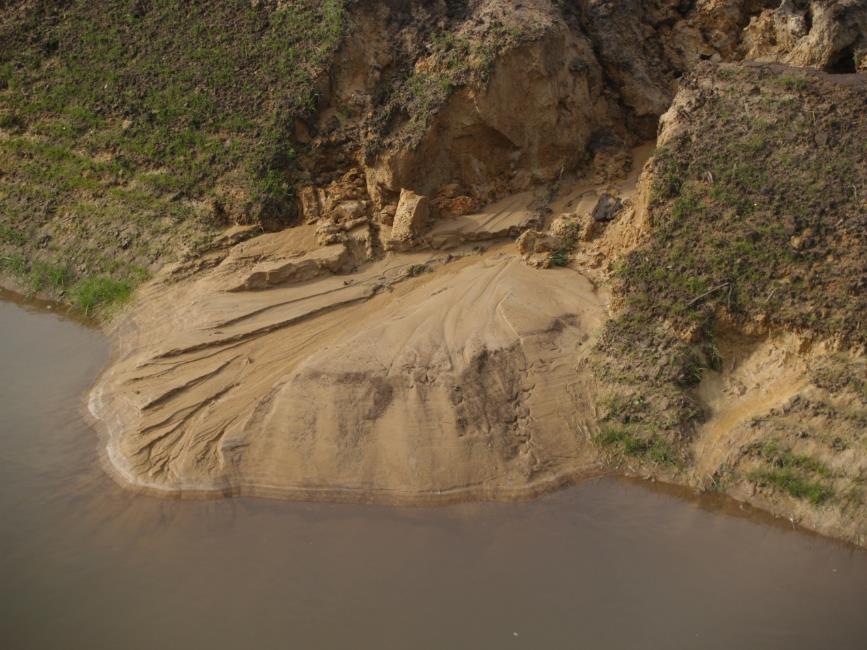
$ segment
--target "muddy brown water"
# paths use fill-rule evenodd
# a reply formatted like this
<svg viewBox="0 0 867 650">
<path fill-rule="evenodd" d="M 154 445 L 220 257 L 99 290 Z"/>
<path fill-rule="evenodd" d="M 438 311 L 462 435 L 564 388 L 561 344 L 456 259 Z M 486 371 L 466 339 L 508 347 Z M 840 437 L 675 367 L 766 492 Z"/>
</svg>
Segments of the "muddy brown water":
<svg viewBox="0 0 867 650">
<path fill-rule="evenodd" d="M 531 502 L 503 504 L 469 504 L 436 509 L 402 509 L 241 499 L 185 502 L 132 494 L 117 487 L 99 468 L 97 438 L 82 416 L 82 396 L 108 359 L 108 341 L 97 331 L 40 306 L 0 293 L 0 630 L 0 649 L 277 648 L 787 648 L 867 649 L 867 553 L 740 509 L 729 500 L 685 498 L 678 492 L 612 478 L 594 480 Z"/>
</svg>

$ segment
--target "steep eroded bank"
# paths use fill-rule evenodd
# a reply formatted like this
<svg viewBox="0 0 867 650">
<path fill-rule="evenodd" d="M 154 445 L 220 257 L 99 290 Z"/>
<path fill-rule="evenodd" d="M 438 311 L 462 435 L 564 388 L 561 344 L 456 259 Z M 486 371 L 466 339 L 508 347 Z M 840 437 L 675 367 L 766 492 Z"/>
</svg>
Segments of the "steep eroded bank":
<svg viewBox="0 0 867 650">
<path fill-rule="evenodd" d="M 864 488 L 867 477 L 867 406 L 865 354 L 867 339 L 867 267 L 864 263 L 867 204 L 864 187 L 867 182 L 867 75 L 836 75 L 778 65 L 742 65 L 703 65 L 685 79 L 672 107 L 662 119 L 657 153 L 646 171 L 648 236 L 619 266 L 614 292 L 619 306 L 601 336 L 594 365 L 600 383 L 601 443 L 622 466 L 713 490 L 721 490 L 823 532 L 864 543 L 867 523 Z"/>
<path fill-rule="evenodd" d="M 865 20 L 862 2 L 825 0 L 575 1 L 327 2 L 136 3 L 130 12 L 84 3 L 20 1 L 2 10 L 0 60 L 1 272 L 36 291 L 53 291 L 89 310 L 129 296 L 135 283 L 154 275 L 114 324 L 115 359 L 90 398 L 101 420 L 113 469 L 128 484 L 169 492 L 209 491 L 401 502 L 529 495 L 607 466 L 730 493 L 824 532 L 864 543 L 863 237 Z M 659 149 L 638 179 L 654 137 L 662 114 Z M 774 61 L 822 69 L 826 74 L 773 65 Z M 187 17 L 182 30 L 171 27 L 175 10 Z M 106 38 L 90 37 L 94 16 Z M 166 50 L 176 54 L 171 65 L 157 65 Z"/>
</svg>

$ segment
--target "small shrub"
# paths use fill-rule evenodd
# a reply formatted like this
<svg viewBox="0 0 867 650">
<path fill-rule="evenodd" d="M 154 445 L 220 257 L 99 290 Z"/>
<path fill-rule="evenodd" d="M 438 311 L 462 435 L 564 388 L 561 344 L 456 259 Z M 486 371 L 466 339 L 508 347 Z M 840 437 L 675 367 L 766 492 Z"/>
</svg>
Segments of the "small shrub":
<svg viewBox="0 0 867 650">
<path fill-rule="evenodd" d="M 570 257 L 568 252 L 564 249 L 558 249 L 550 254 L 549 259 L 552 266 L 561 267 L 569 265 Z"/>
</svg>

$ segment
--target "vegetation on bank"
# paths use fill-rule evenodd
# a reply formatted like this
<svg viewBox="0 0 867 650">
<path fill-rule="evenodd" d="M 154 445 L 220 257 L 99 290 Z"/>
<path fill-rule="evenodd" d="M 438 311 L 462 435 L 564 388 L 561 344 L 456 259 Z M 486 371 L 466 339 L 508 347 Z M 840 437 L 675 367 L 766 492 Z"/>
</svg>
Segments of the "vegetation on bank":
<svg viewBox="0 0 867 650">
<path fill-rule="evenodd" d="M 839 105 L 827 98 L 828 87 L 805 75 L 792 93 L 788 74 L 780 78 L 756 79 L 758 94 L 752 108 L 744 111 L 741 85 L 720 80 L 716 91 L 696 112 L 691 133 L 701 132 L 699 144 L 685 134 L 655 154 L 652 210 L 654 229 L 650 244 L 628 257 L 618 274 L 627 302 L 626 312 L 611 332 L 632 334 L 642 320 L 671 322 L 678 331 L 696 330 L 710 336 L 719 309 L 741 322 L 756 321 L 864 343 L 867 339 L 865 323 L 851 314 L 867 314 L 867 298 L 860 252 L 867 236 L 867 218 L 858 186 L 867 173 L 867 141 L 863 129 L 863 106 L 841 101 Z M 725 68 L 721 75 L 742 75 L 744 84 L 760 72 Z"/>
<path fill-rule="evenodd" d="M 691 78 L 684 83 L 702 85 L 676 136 L 658 150 L 652 164 L 654 181 L 650 209 L 653 227 L 648 242 L 625 258 L 616 270 L 617 294 L 622 306 L 618 317 L 607 324 L 598 344 L 598 372 L 609 393 L 606 401 L 615 405 L 608 417 L 628 424 L 629 436 L 603 434 L 598 443 L 631 456 L 664 440 L 677 457 L 687 455 L 692 433 L 705 417 L 693 391 L 706 371 L 721 369 L 716 337 L 721 324 L 760 333 L 787 330 L 856 347 L 867 342 L 867 287 L 862 253 L 867 247 L 867 217 L 863 184 L 867 174 L 867 92 L 856 93 L 809 73 L 757 67 L 707 66 L 701 81 Z M 755 457 L 763 464 L 749 473 L 753 480 L 819 506 L 836 498 L 833 482 L 822 463 L 780 448 L 761 448 Z"/>
<path fill-rule="evenodd" d="M 751 452 L 765 462 L 764 466 L 749 473 L 750 478 L 760 484 L 772 485 L 794 497 L 807 500 L 814 505 L 820 505 L 834 496 L 835 492 L 833 486 L 826 480 L 832 478 L 832 472 L 824 463 L 810 456 L 794 453 L 790 448 L 784 447 L 775 439 L 751 445 Z"/>
<path fill-rule="evenodd" d="M 615 426 L 605 425 L 596 437 L 595 443 L 604 447 L 629 456 L 664 465 L 677 465 L 679 461 L 676 451 L 668 441 L 657 435 L 647 435 L 633 427 L 626 425 Z"/>
<path fill-rule="evenodd" d="M 130 298 L 136 286 L 148 277 L 148 271 L 139 267 L 128 268 L 124 276 L 92 275 L 76 279 L 67 267 L 37 260 L 29 262 L 21 255 L 0 257 L 0 271 L 12 276 L 21 288 L 31 294 L 46 294 L 70 303 L 86 315 L 108 316 L 113 309 L 122 305 Z"/>
<path fill-rule="evenodd" d="M 289 181 L 295 154 L 291 141 L 292 119 L 314 107 L 316 78 L 327 65 L 342 36 L 346 20 L 343 0 L 272 2 L 242 0 L 183 2 L 179 0 L 85 1 L 62 3 L 43 0 L 0 10 L 0 252 L 4 270 L 19 276 L 32 287 L 70 290 L 85 309 L 126 295 L 145 269 L 204 246 L 231 210 L 234 220 L 289 220 L 294 208 Z"/>
</svg>

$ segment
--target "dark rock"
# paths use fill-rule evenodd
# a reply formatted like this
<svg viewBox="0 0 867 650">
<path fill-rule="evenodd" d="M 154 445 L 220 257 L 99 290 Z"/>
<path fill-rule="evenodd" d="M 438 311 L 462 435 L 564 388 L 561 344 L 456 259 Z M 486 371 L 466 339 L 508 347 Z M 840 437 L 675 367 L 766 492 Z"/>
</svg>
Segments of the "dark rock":
<svg viewBox="0 0 867 650">
<path fill-rule="evenodd" d="M 620 199 L 608 193 L 604 193 L 599 199 L 593 211 L 592 216 L 593 220 L 597 222 L 606 222 L 610 221 L 616 217 L 622 209 L 623 205 Z"/>
</svg>

